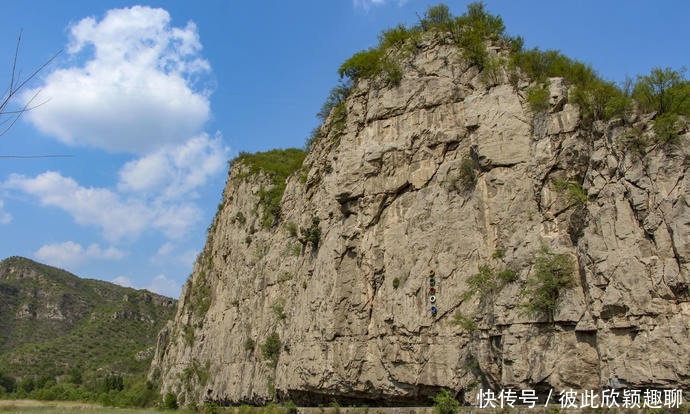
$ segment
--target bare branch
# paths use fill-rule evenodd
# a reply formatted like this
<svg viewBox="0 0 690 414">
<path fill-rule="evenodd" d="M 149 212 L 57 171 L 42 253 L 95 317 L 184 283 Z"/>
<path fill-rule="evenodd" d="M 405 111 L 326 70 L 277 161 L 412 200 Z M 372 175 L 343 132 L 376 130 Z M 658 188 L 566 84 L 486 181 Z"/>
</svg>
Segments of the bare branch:
<svg viewBox="0 0 690 414">
<path fill-rule="evenodd" d="M 74 155 L 64 154 L 59 154 L 57 155 L 0 155 L 1 160 L 2 159 L 12 158 L 19 159 L 40 158 L 70 158 L 74 157 Z"/>
<path fill-rule="evenodd" d="M 39 104 L 32 106 L 31 104 L 36 98 L 40 90 L 35 93 L 20 109 L 14 110 L 7 110 L 8 105 L 21 89 L 30 81 L 34 78 L 62 52 L 61 50 L 55 54 L 31 73 L 30 75 L 21 80 L 21 72 L 17 73 L 17 64 L 19 55 L 19 51 L 22 37 L 22 32 L 20 31 L 17 42 L 13 59 L 9 86 L 8 86 L 0 97 L 0 118 L 10 115 L 10 119 L 7 119 L 0 122 L 0 125 L 4 125 L 9 122 L 8 126 L 0 131 L 0 137 L 9 131 L 24 113 L 45 104 L 47 100 Z"/>
</svg>

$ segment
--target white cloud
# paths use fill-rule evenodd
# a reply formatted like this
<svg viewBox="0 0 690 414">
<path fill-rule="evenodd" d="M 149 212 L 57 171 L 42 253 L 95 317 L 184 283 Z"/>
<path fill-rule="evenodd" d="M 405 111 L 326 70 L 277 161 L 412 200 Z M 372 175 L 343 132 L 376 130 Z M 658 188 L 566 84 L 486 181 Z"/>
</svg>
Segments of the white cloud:
<svg viewBox="0 0 690 414">
<path fill-rule="evenodd" d="M 186 198 L 197 188 L 205 184 L 208 178 L 223 170 L 226 164 L 228 150 L 223 147 L 220 137 L 210 138 L 205 133 L 189 140 L 178 146 L 169 146 L 125 164 L 119 172 L 120 178 L 118 189 L 127 192 L 148 192 L 153 190 L 160 193 L 167 199 Z"/>
<path fill-rule="evenodd" d="M 201 130 L 210 113 L 208 91 L 199 91 L 196 83 L 210 72 L 210 64 L 200 56 L 201 45 L 196 27 L 191 21 L 184 28 L 170 27 L 170 16 L 166 10 L 140 6 L 109 10 L 100 22 L 92 17 L 83 19 L 71 27 L 71 40 L 67 50 L 71 58 L 81 53 L 93 51 L 92 55 L 83 65 L 57 69 L 47 75 L 44 80 L 45 84 L 34 90 L 27 90 L 23 96 L 26 100 L 41 89 L 41 98 L 47 103 L 26 114 L 29 120 L 40 130 L 69 145 L 94 147 L 116 152 L 146 153 L 164 145 L 180 143 Z"/>
<path fill-rule="evenodd" d="M 390 2 L 389 0 L 353 0 L 353 4 L 355 8 L 361 8 L 368 11 L 372 6 L 380 6 Z M 398 7 L 404 5 L 409 0 L 397 0 Z"/>
<path fill-rule="evenodd" d="M 157 252 L 155 257 L 162 257 L 167 256 L 173 252 L 175 250 L 176 246 L 175 244 L 170 242 L 166 242 L 159 248 Z"/>
<path fill-rule="evenodd" d="M 105 238 L 111 241 L 126 239 L 136 239 L 144 230 L 151 229 L 161 231 L 169 238 L 180 238 L 186 235 L 190 228 L 197 223 L 201 215 L 199 209 L 195 204 L 185 201 L 170 203 L 163 199 L 147 200 L 138 196 L 124 197 L 106 188 L 81 187 L 74 179 L 62 176 L 59 172 L 48 171 L 32 178 L 13 173 L 3 185 L 7 188 L 19 190 L 37 197 L 43 205 L 57 207 L 69 213 L 78 224 L 95 226 L 101 229 Z"/>
<path fill-rule="evenodd" d="M 144 288 L 156 293 L 166 296 L 174 298 L 179 298 L 181 291 L 181 285 L 177 281 L 167 278 L 165 275 L 161 274 L 155 277 L 148 286 Z"/>
<path fill-rule="evenodd" d="M 189 250 L 185 252 L 182 252 L 178 257 L 180 262 L 184 265 L 193 266 L 199 254 L 199 250 Z"/>
<path fill-rule="evenodd" d="M 128 278 L 124 276 L 119 276 L 114 279 L 111 282 L 118 285 L 126 287 L 134 288 L 132 281 Z"/>
<path fill-rule="evenodd" d="M 151 258 L 151 262 L 158 265 L 165 263 L 169 263 L 173 261 L 185 266 L 191 268 L 195 262 L 200 251 L 194 249 L 182 251 L 178 250 L 181 246 L 179 244 L 171 242 L 167 242 L 160 246 L 155 255 Z"/>
<path fill-rule="evenodd" d="M 4 208 L 4 201 L 0 199 L 0 225 L 2 225 L 7 224 L 11 222 L 12 218 L 11 214 L 5 211 Z"/>
<path fill-rule="evenodd" d="M 145 286 L 136 286 L 129 277 L 119 276 L 112 280 L 111 282 L 122 286 L 137 289 L 145 289 L 159 294 L 165 296 L 173 298 L 179 298 L 181 291 L 181 285 L 177 281 L 168 278 L 163 274 L 159 274 Z"/>
<path fill-rule="evenodd" d="M 62 176 L 59 172 L 48 171 L 33 178 L 29 178 L 22 175 L 12 174 L 3 185 L 8 188 L 20 190 L 39 198 L 42 204 L 60 208 L 69 213 L 78 224 L 85 225 L 93 225 L 101 228 L 105 237 L 112 241 L 128 237 L 136 237 L 154 220 L 155 212 L 138 199 L 123 200 L 116 193 L 104 188 L 82 187 L 74 179 Z"/>
<path fill-rule="evenodd" d="M 105 238 L 111 241 L 126 239 L 134 240 L 143 232 L 150 229 L 162 232 L 167 238 L 182 239 L 203 215 L 199 208 L 192 200 L 197 197 L 196 191 L 213 176 L 224 170 L 228 153 L 219 136 L 211 139 L 204 133 L 177 146 L 168 146 L 151 154 L 126 163 L 119 172 L 119 182 L 116 190 L 100 187 L 84 187 L 72 178 L 62 176 L 59 172 L 49 171 L 32 178 L 12 173 L 2 187 L 19 190 L 37 197 L 43 205 L 60 208 L 70 214 L 76 223 L 100 228 Z"/>
<path fill-rule="evenodd" d="M 124 252 L 114 247 L 103 248 L 96 244 L 92 244 L 85 248 L 80 244 L 70 241 L 61 243 L 43 245 L 34 255 L 37 259 L 54 266 L 63 267 L 74 268 L 87 261 L 95 259 L 100 260 L 119 260 L 126 256 Z"/>
</svg>

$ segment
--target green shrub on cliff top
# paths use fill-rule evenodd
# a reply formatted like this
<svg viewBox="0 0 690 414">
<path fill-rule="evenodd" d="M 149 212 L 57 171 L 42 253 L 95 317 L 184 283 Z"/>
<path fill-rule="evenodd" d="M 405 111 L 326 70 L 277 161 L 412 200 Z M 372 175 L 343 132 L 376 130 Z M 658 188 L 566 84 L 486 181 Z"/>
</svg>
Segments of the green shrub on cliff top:
<svg viewBox="0 0 690 414">
<path fill-rule="evenodd" d="M 262 188 L 259 192 L 259 202 L 262 212 L 261 225 L 266 228 L 272 227 L 278 220 L 280 213 L 280 204 L 286 185 L 286 180 L 290 175 L 301 167 L 306 155 L 305 151 L 294 148 L 287 149 L 279 149 L 251 154 L 242 152 L 236 159 L 231 162 L 231 166 L 240 161 L 249 167 L 249 173 L 242 178 L 259 173 L 265 174 L 271 178 L 271 185 L 266 188 Z"/>
</svg>

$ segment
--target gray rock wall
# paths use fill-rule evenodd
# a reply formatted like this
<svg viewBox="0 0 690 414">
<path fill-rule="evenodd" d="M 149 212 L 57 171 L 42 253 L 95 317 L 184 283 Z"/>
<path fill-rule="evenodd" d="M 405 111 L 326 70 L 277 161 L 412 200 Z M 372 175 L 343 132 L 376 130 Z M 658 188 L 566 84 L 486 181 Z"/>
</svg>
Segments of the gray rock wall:
<svg viewBox="0 0 690 414">
<path fill-rule="evenodd" d="M 393 87 L 362 80 L 347 101 L 348 117 L 343 136 L 325 128 L 305 160 L 306 181 L 299 172 L 290 178 L 282 201 L 281 224 L 273 229 L 261 229 L 257 193 L 270 182 L 262 176 L 246 177 L 247 168 L 238 162 L 232 170 L 206 245 L 182 294 L 176 318 L 161 334 L 150 377 L 161 380 L 162 392 L 175 392 L 188 401 L 263 402 L 277 396 L 304 402 L 332 401 L 422 405 L 443 386 L 470 402 L 479 388 L 601 389 L 612 376 L 632 387 L 690 388 L 690 272 L 689 137 L 687 130 L 679 147 L 648 146 L 643 155 L 623 149 L 623 138 L 631 122 L 651 135 L 649 117 L 583 127 L 577 107 L 567 104 L 567 86 L 559 79 L 551 79 L 551 112 L 533 115 L 525 103 L 526 80 L 513 88 L 502 73 L 493 85 L 486 85 L 476 67 L 469 67 L 453 47 L 427 41 L 420 52 L 406 61 L 401 85 Z M 543 245 L 554 253 L 569 255 L 574 264 L 575 285 L 563 291 L 552 315 L 527 315 L 520 305 L 527 299 L 520 295 Z M 494 270 L 514 269 L 518 279 L 489 294 L 468 296 L 468 278 L 485 265 Z M 302 243 L 286 229 L 285 222 L 308 228 L 314 216 L 320 219 L 321 236 L 318 246 Z M 262 355 L 261 345 L 274 330 L 282 341 L 275 366 Z M 588 198 L 579 203 L 557 186 L 558 181 L 580 183 Z M 435 272 L 437 316 L 430 314 L 429 272 Z M 475 166 L 476 182 L 467 179 L 467 165 Z M 456 314 L 472 324 L 456 324 Z"/>
</svg>

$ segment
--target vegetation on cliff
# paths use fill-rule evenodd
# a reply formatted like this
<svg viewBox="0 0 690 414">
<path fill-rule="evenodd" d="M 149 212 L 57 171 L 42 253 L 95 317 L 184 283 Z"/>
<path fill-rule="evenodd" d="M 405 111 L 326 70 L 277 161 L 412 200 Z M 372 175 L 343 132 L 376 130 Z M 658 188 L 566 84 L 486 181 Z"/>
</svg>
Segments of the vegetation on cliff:
<svg viewBox="0 0 690 414">
<path fill-rule="evenodd" d="M 286 187 L 286 180 L 291 174 L 300 169 L 306 156 L 306 152 L 302 150 L 294 148 L 287 149 L 278 149 L 265 152 L 260 152 L 251 154 L 243 152 L 231 162 L 231 166 L 240 161 L 250 169 L 243 178 L 247 176 L 262 173 L 268 176 L 271 180 L 271 185 L 267 187 L 263 187 L 259 192 L 259 204 L 261 208 L 262 216 L 261 223 L 264 228 L 268 228 L 276 224 L 280 215 L 280 202 Z"/>
<path fill-rule="evenodd" d="M 614 235 L 582 234 L 583 228 L 611 228 L 610 223 L 633 216 L 640 211 L 633 203 L 625 217 L 607 213 L 612 202 L 590 177 L 599 173 L 611 192 L 625 196 L 639 187 L 622 168 L 613 169 L 627 160 L 614 142 L 628 128 L 638 124 L 649 138 L 654 131 L 659 143 L 673 142 L 686 109 L 688 83 L 681 72 L 660 69 L 624 87 L 602 79 L 589 65 L 568 58 L 557 51 L 524 50 L 521 38 L 508 36 L 500 17 L 489 15 L 481 4 L 472 4 L 464 15 L 455 18 L 443 4 L 429 9 L 414 28 L 398 26 L 381 34 L 378 46 L 355 55 L 339 68 L 344 82 L 332 90 L 319 115 L 324 124 L 315 133 L 317 147 L 311 157 L 308 191 L 290 193 L 290 205 L 296 206 L 280 232 L 254 229 L 256 218 L 268 229 L 277 225 L 286 179 L 303 165 L 304 151 L 280 150 L 240 155 L 233 179 L 260 176 L 242 189 L 254 195 L 234 200 L 244 210 L 216 216 L 249 230 L 243 233 L 221 232 L 222 244 L 209 241 L 208 257 L 201 255 L 185 313 L 198 319 L 178 319 L 167 353 L 156 363 L 166 390 L 182 404 L 210 399 L 217 402 L 265 402 L 283 398 L 309 398 L 323 392 L 327 398 L 348 398 L 339 391 L 360 383 L 359 371 L 338 372 L 343 378 L 324 387 L 331 371 L 322 372 L 320 365 L 340 369 L 327 355 L 341 342 L 370 350 L 372 338 L 391 338 L 389 348 L 358 353 L 353 360 L 379 363 L 389 359 L 401 372 L 381 374 L 382 381 L 368 386 L 362 397 L 375 403 L 392 396 L 428 404 L 432 391 L 451 386 L 463 401 L 478 386 L 487 386 L 485 374 L 503 367 L 504 356 L 520 361 L 513 380 L 531 387 L 536 368 L 515 349 L 528 347 L 556 362 L 544 369 L 559 370 L 581 357 L 596 362 L 599 344 L 583 343 L 584 351 L 562 363 L 559 347 L 537 343 L 544 331 L 566 346 L 578 336 L 557 324 L 575 325 L 586 300 L 578 295 L 593 285 L 586 271 L 617 272 L 582 260 L 579 238 L 605 245 L 623 241 Z M 426 372 L 414 371 L 419 366 L 448 367 L 450 385 L 433 377 L 418 395 L 409 391 Z M 416 324 L 438 338 L 433 344 L 403 344 Z M 572 116 L 572 125 L 544 127 L 539 149 L 534 147 L 536 123 Z M 415 61 L 417 72 L 440 78 L 442 82 L 414 83 L 409 58 L 423 47 L 425 52 Z M 604 325 L 583 328 L 599 331 L 612 347 L 620 344 L 616 335 L 609 335 L 606 311 L 594 316 Z M 411 284 L 435 259 L 440 283 Z M 443 392 L 435 399 L 440 412 L 452 412 L 457 406 L 453 393 Z M 225 351 L 223 363 L 215 363 L 213 347 L 208 339 L 220 332 Z M 205 262 L 220 249 L 235 253 L 237 258 L 216 261 L 213 276 Z M 226 380 L 206 383 L 207 374 L 214 378 L 238 377 L 252 384 L 252 394 Z M 607 133 L 610 137 L 595 156 L 587 140 Z M 347 131 L 347 148 L 328 153 L 329 145 Z M 293 372 L 308 372 L 322 382 L 306 386 Z M 226 300 L 227 306 L 208 306 L 209 280 L 217 301 Z M 400 297 L 416 297 L 415 307 L 400 308 Z M 320 331 L 312 348 L 300 333 Z M 210 365 L 198 365 L 193 355 L 210 355 Z M 593 362 L 586 374 L 599 379 L 600 366 Z M 318 173 L 332 174 L 327 186 L 319 186 Z M 443 149 L 442 155 L 428 155 L 429 143 Z M 538 325 L 535 334 L 524 335 L 523 325 Z M 422 363 L 417 355 L 447 354 Z M 314 261 L 299 258 L 312 245 Z M 258 205 L 247 208 L 246 200 L 258 194 Z M 635 263 L 624 249 L 615 257 Z M 360 296 L 372 306 L 351 306 Z M 650 199 L 656 194 L 650 190 L 635 197 Z M 442 214 L 419 214 L 430 206 Z M 637 230 L 637 216 L 624 225 Z M 454 59 L 439 70 L 439 59 Z M 585 373 L 574 379 L 586 387 Z M 445 339 L 461 345 L 446 349 Z M 222 324 L 202 324 L 223 317 Z M 467 332 L 458 337 L 454 324 Z M 450 83 L 467 92 L 456 94 Z M 210 374 L 194 367 L 212 367 Z M 525 314 L 538 320 L 524 322 Z M 556 249 L 539 248 L 544 242 Z M 427 98 L 418 106 L 416 96 Z M 612 282 L 611 292 L 621 292 Z M 614 273 L 624 281 L 627 274 Z M 246 376 L 240 372 L 262 372 Z"/>
<path fill-rule="evenodd" d="M 522 37 L 508 35 L 501 17 L 488 13 L 482 2 L 468 4 L 465 14 L 453 17 L 448 6 L 441 4 L 429 8 L 416 26 L 400 25 L 381 32 L 377 46 L 356 53 L 342 64 L 338 70 L 339 75 L 349 81 L 334 89 L 318 116 L 325 121 L 329 112 L 334 110 L 333 122 L 341 122 L 347 117 L 344 102 L 352 89 L 351 84 L 362 79 L 382 79 L 387 86 L 396 87 L 403 78 L 402 63 L 418 49 L 423 39 L 434 35 L 456 45 L 465 59 L 481 71 L 480 78 L 489 85 L 495 84 L 504 77 L 517 88 L 520 80 L 528 80 L 532 85 L 526 92 L 526 102 L 535 113 L 549 110 L 549 78 L 563 77 L 570 88 L 569 101 L 581 109 L 583 124 L 591 126 L 594 121 L 627 116 L 637 105 L 642 111 L 658 113 L 654 125 L 654 135 L 656 143 L 675 143 L 684 124 L 679 116 L 690 116 L 690 83 L 685 77 L 685 70 L 674 70 L 670 68 L 654 68 L 649 75 L 639 75 L 636 82 L 629 79 L 621 84 L 602 79 L 590 65 L 570 58 L 556 50 L 524 49 Z M 499 51 L 495 53 L 489 50 L 489 46 L 497 47 Z"/>
</svg>

